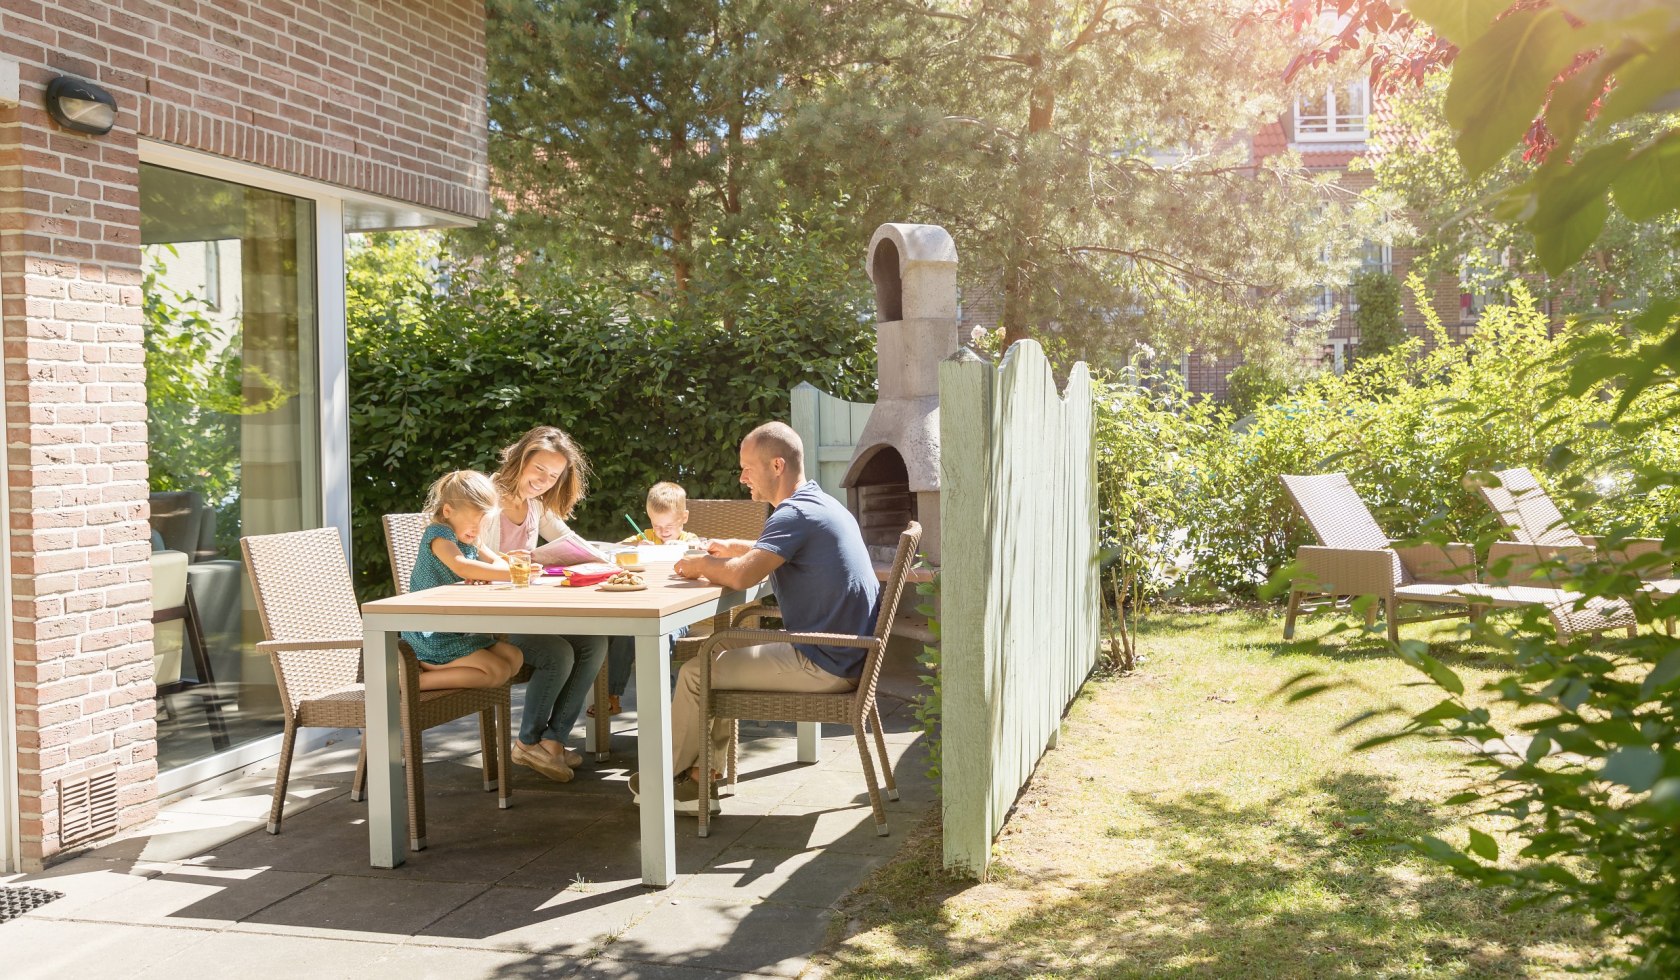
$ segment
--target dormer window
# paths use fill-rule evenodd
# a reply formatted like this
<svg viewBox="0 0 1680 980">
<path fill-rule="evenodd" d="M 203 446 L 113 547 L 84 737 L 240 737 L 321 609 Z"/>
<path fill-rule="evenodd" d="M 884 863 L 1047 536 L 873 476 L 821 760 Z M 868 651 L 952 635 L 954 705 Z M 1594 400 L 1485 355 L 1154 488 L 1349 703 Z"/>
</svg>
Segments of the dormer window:
<svg viewBox="0 0 1680 980">
<path fill-rule="evenodd" d="M 1294 138 L 1296 142 L 1363 142 L 1367 137 L 1367 118 L 1369 107 L 1369 80 L 1361 79 L 1331 85 L 1322 90 L 1298 96 L 1296 100 L 1293 120 Z"/>
</svg>

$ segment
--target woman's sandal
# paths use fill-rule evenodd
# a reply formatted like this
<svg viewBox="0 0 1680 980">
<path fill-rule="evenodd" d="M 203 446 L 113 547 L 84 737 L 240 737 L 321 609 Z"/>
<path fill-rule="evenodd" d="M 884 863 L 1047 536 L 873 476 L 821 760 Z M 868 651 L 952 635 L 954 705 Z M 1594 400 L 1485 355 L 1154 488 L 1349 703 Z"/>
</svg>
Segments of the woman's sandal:
<svg viewBox="0 0 1680 980">
<path fill-rule="evenodd" d="M 566 760 L 555 758 L 539 747 L 525 745 L 516 738 L 512 740 L 511 758 L 514 763 L 526 766 L 554 781 L 563 783 L 571 781 L 574 775 L 573 770 Z"/>
<path fill-rule="evenodd" d="M 618 715 L 622 713 L 621 700 L 621 696 L 617 695 L 608 695 L 608 713 L 609 717 Z M 592 705 L 587 708 L 587 715 L 590 717 L 596 717 L 596 708 Z"/>
</svg>

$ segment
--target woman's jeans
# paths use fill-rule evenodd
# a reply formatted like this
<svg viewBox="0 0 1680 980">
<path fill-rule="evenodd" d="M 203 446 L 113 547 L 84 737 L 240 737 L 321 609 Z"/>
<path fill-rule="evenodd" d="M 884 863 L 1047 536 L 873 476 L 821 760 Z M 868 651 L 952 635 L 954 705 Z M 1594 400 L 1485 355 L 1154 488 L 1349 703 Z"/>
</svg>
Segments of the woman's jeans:
<svg viewBox="0 0 1680 980">
<path fill-rule="evenodd" d="M 626 690 L 635 660 L 635 637 L 625 636 L 612 636 L 609 642 L 608 665 L 608 690 L 611 695 L 621 697 Z M 672 641 L 689 636 L 690 628 L 685 626 L 676 631 L 672 636 Z"/>
<path fill-rule="evenodd" d="M 511 635 L 508 639 L 523 652 L 525 663 L 533 669 L 533 676 L 526 687 L 518 737 L 523 744 L 531 745 L 546 739 L 564 744 L 581 711 L 607 653 L 607 636 Z"/>
</svg>

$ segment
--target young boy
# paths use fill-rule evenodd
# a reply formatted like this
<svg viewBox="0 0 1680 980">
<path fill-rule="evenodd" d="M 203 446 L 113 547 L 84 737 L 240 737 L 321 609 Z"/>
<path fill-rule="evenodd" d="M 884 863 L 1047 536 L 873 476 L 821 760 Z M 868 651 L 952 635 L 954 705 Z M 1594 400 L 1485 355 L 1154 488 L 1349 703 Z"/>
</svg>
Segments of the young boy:
<svg viewBox="0 0 1680 980">
<path fill-rule="evenodd" d="M 649 491 L 646 500 L 647 528 L 642 534 L 623 539 L 622 544 L 667 544 L 700 540 L 698 536 L 684 530 L 688 515 L 686 504 L 686 491 L 678 484 L 666 481 L 655 484 Z M 609 715 L 620 715 L 622 696 L 627 687 L 634 663 L 634 641 L 632 637 L 616 636 L 609 640 L 608 663 L 609 693 Z M 689 632 L 684 628 L 675 635 L 680 638 Z M 595 714 L 595 709 L 591 706 L 587 712 L 592 718 Z"/>
</svg>

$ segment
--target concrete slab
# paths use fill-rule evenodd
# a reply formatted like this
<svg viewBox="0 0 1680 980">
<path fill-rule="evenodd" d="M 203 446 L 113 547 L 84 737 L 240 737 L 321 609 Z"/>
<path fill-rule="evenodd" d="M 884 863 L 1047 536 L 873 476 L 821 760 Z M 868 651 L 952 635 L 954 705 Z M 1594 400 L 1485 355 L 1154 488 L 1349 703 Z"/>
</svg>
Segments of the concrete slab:
<svg viewBox="0 0 1680 980">
<path fill-rule="evenodd" d="M 822 908 L 832 907 L 870 872 L 886 862 L 886 856 L 873 856 L 829 850 L 777 850 L 761 848 L 749 833 L 750 843 L 728 847 L 702 871 L 679 880 L 671 891 L 678 896 L 696 895 L 729 900 L 755 899 L 774 903 Z"/>
<path fill-rule="evenodd" d="M 610 885 L 574 882 L 559 890 L 540 888 L 493 887 L 421 931 L 412 941 L 416 944 L 491 948 L 561 955 L 583 960 L 598 954 L 629 928 L 664 901 L 663 894 L 633 882 Z"/>
<path fill-rule="evenodd" d="M 400 942 L 463 905 L 485 890 L 484 884 L 429 881 L 404 881 L 366 877 L 333 876 L 262 910 L 232 927 L 233 931 L 340 938 L 344 933 L 368 934 L 368 938 Z"/>
<path fill-rule="evenodd" d="M 33 913 L 0 926 L 0 948 L 3 952 L 3 971 L 8 980 L 62 980 L 67 977 L 99 977 L 112 975 L 114 965 L 126 976 L 163 962 L 205 941 L 214 933 L 183 929 L 164 929 L 108 923 L 90 924 L 37 919 Z"/>
<path fill-rule="evenodd" d="M 830 918 L 829 910 L 763 902 L 757 903 L 730 902 L 706 898 L 674 896 L 647 915 L 609 947 L 603 958 L 627 962 L 690 967 L 729 972 L 796 977 L 806 966 L 810 954 L 824 942 Z"/>
<path fill-rule="evenodd" d="M 784 805 L 771 810 L 741 841 L 748 846 L 787 851 L 819 849 L 866 856 L 884 856 L 896 853 L 903 840 L 893 836 L 883 837 L 876 835 L 872 810 L 867 805 L 844 807 L 807 807 Z M 896 831 L 909 829 L 895 827 L 896 810 L 889 808 L 889 827 Z"/>
<path fill-rule="evenodd" d="M 138 885 L 87 905 L 73 914 L 78 918 L 142 924 L 157 924 L 213 930 L 221 930 L 322 880 L 325 876 L 268 869 L 236 870 L 186 866 L 177 866 Z"/>
<path fill-rule="evenodd" d="M 566 961 L 491 950 L 416 948 L 396 944 L 307 937 L 218 933 L 135 975 L 146 980 L 174 980 L 196 976 L 225 976 L 231 972 L 264 977 L 354 978 L 364 980 L 464 980 L 498 977 L 563 978 L 575 975 L 576 965 Z"/>
<path fill-rule="evenodd" d="M 161 872 L 156 869 L 136 869 L 120 864 L 89 857 L 82 857 L 53 866 L 43 871 L 19 876 L 10 884 L 45 889 L 64 893 L 62 897 L 29 912 L 22 918 L 76 918 L 88 907 L 135 888 Z"/>
</svg>

